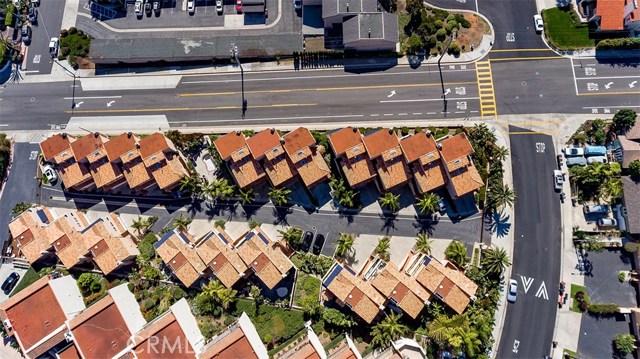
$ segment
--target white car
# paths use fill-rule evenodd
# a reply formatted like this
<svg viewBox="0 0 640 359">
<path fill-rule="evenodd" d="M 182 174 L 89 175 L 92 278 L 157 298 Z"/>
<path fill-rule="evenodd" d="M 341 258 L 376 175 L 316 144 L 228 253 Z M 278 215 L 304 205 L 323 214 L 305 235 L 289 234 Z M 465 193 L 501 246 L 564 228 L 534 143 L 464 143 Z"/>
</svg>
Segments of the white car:
<svg viewBox="0 0 640 359">
<path fill-rule="evenodd" d="M 507 300 L 511 303 L 515 303 L 517 294 L 518 284 L 516 280 L 512 279 L 509 282 L 509 290 L 507 296 Z"/>
<path fill-rule="evenodd" d="M 554 170 L 553 172 L 554 182 L 554 186 L 556 191 L 558 191 L 562 190 L 562 188 L 564 180 L 562 172 L 559 170 Z"/>
<path fill-rule="evenodd" d="M 195 0 L 188 0 L 187 3 L 187 8 L 189 13 L 192 14 L 195 12 Z"/>
<path fill-rule="evenodd" d="M 221 15 L 223 12 L 223 1 L 221 0 L 216 0 L 216 10 L 219 15 Z"/>
<path fill-rule="evenodd" d="M 57 57 L 58 53 L 59 45 L 59 40 L 57 37 L 53 37 L 50 39 L 49 48 L 49 52 L 52 58 L 53 57 Z"/>
<path fill-rule="evenodd" d="M 584 156 L 584 150 L 583 148 L 575 147 L 567 147 L 562 150 L 564 153 L 566 157 L 580 156 Z"/>
<path fill-rule="evenodd" d="M 134 5 L 134 10 L 135 14 L 139 17 L 142 17 L 143 13 L 143 1 L 141 0 L 136 0 L 135 4 Z"/>
<path fill-rule="evenodd" d="M 535 30 L 537 33 L 541 33 L 543 30 L 544 29 L 543 20 L 541 16 L 542 15 L 537 14 L 533 16 L 534 22 Z"/>
<path fill-rule="evenodd" d="M 43 172 L 44 176 L 45 176 L 50 184 L 54 184 L 57 181 L 58 177 L 55 170 L 51 165 L 48 164 L 43 167 Z"/>
<path fill-rule="evenodd" d="M 599 227 L 616 227 L 617 225 L 617 220 L 613 218 L 602 218 L 598 220 L 597 223 Z"/>
</svg>

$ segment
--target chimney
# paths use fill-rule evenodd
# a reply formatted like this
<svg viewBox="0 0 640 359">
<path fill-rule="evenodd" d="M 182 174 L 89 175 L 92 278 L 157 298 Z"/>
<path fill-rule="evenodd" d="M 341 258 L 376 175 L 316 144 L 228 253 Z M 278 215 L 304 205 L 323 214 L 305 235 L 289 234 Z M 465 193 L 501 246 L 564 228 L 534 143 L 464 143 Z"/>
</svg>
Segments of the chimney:
<svg viewBox="0 0 640 359">
<path fill-rule="evenodd" d="M 356 127 L 353 127 L 352 129 L 355 134 L 358 130 Z"/>
<path fill-rule="evenodd" d="M 100 136 L 99 132 L 94 132 L 94 137 L 97 138 Z"/>
<path fill-rule="evenodd" d="M 437 146 L 438 150 L 442 150 L 442 146 L 441 143 L 437 143 Z"/>
<path fill-rule="evenodd" d="M 391 134 L 392 136 L 393 132 L 393 129 L 389 128 L 388 130 L 389 134 Z"/>
<path fill-rule="evenodd" d="M 137 149 L 140 149 L 140 147 L 139 143 L 135 143 L 137 144 L 135 145 Z"/>
<path fill-rule="evenodd" d="M 368 38 L 371 38 L 371 30 L 369 27 L 368 32 Z"/>
<path fill-rule="evenodd" d="M 285 139 L 282 137 L 280 137 L 280 142 L 283 146 L 285 143 Z"/>
<path fill-rule="evenodd" d="M 241 135 L 241 131 L 239 130 L 237 130 L 236 133 L 236 135 L 240 136 Z"/>
<path fill-rule="evenodd" d="M 430 130 L 426 130 L 428 131 L 425 131 L 425 133 L 428 138 L 431 137 L 432 134 Z"/>
<path fill-rule="evenodd" d="M 128 138 L 130 138 L 134 135 L 133 134 L 132 132 L 128 132 L 127 135 Z"/>
<path fill-rule="evenodd" d="M 349 4 L 347 1 L 346 6 L 346 12 L 349 12 Z"/>
<path fill-rule="evenodd" d="M 274 129 L 276 128 L 271 128 L 270 132 L 272 133 L 270 134 L 274 134 L 276 130 Z"/>
<path fill-rule="evenodd" d="M 67 133 L 62 133 L 61 136 L 64 140 L 65 139 L 67 138 Z"/>
</svg>

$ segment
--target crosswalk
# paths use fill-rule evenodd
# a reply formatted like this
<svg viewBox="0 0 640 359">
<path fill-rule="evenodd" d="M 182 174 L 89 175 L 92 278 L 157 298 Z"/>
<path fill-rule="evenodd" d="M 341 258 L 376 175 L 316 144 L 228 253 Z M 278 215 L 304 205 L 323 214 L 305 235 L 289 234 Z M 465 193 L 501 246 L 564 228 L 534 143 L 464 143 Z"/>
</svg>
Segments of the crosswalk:
<svg viewBox="0 0 640 359">
<path fill-rule="evenodd" d="M 475 65 L 480 101 L 480 111 L 482 117 L 497 116 L 497 111 L 494 90 L 490 59 L 476 62 Z"/>
</svg>

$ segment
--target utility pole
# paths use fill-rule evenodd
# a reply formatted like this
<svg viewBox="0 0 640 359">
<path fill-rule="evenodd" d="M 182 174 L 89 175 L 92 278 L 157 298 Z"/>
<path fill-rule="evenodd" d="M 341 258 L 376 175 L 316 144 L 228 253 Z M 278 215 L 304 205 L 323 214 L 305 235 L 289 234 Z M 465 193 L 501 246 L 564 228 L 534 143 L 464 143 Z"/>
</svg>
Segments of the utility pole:
<svg viewBox="0 0 640 359">
<path fill-rule="evenodd" d="M 53 58 L 52 62 L 56 64 L 61 67 L 64 71 L 72 75 L 73 77 L 72 96 L 71 110 L 75 109 L 76 105 L 75 100 L 76 77 L 76 76 L 75 72 L 71 71 L 61 64 L 54 58 Z"/>
<path fill-rule="evenodd" d="M 443 51 L 439 58 L 437 62 L 438 66 L 442 90 L 443 106 L 444 107 L 443 112 L 446 113 L 447 107 L 446 93 L 445 90 L 443 78 L 441 66 L 441 61 L 445 53 L 448 49 L 452 41 L 455 37 L 458 31 L 454 30 L 453 30 L 451 35 L 449 38 L 449 40 L 446 45 L 442 50 Z"/>
<path fill-rule="evenodd" d="M 244 120 L 247 107 L 247 102 L 245 98 L 244 91 L 244 79 L 243 68 L 241 63 L 238 57 L 238 50 L 237 46 L 233 43 L 232 42 L 230 51 L 233 59 L 234 59 L 239 66 L 241 71 L 241 82 L 242 104 L 242 117 Z"/>
</svg>

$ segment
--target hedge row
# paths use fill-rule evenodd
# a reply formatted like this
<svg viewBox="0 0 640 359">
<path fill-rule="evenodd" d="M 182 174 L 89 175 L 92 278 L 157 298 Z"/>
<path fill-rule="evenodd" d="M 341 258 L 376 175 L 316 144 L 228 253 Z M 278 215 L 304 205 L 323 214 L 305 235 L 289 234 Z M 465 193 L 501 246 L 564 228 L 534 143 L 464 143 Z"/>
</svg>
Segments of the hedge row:
<svg viewBox="0 0 640 359">
<path fill-rule="evenodd" d="M 596 50 L 640 50 L 640 38 L 616 38 L 614 39 L 605 39 L 600 41 L 596 46 Z"/>
<path fill-rule="evenodd" d="M 595 303 L 588 305 L 588 312 L 593 315 L 609 315 L 617 313 L 619 310 L 619 306 L 618 304 L 610 303 L 603 303 L 601 304 Z"/>
</svg>

